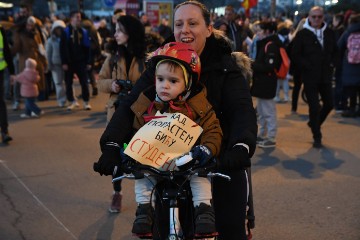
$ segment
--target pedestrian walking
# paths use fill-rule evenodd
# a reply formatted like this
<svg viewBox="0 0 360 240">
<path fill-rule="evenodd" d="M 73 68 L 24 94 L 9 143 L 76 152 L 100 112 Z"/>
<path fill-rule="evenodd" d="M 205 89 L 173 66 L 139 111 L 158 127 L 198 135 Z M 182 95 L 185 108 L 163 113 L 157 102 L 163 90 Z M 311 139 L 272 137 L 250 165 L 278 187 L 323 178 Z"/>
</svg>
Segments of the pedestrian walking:
<svg viewBox="0 0 360 240">
<path fill-rule="evenodd" d="M 308 101 L 309 111 L 309 120 L 308 125 L 311 129 L 313 137 L 313 147 L 318 148 L 322 148 L 322 136 L 321 127 L 333 107 L 332 86 L 333 66 L 337 48 L 335 36 L 334 32 L 329 28 L 324 20 L 324 9 L 318 6 L 315 6 L 310 9 L 309 14 L 304 24 L 303 29 L 296 34 L 292 48 L 292 59 L 295 63 L 302 70 L 301 74 L 304 86 L 305 95 Z M 322 103 L 320 104 L 319 95 Z"/>
<path fill-rule="evenodd" d="M 345 97 L 350 99 L 350 104 L 349 109 L 343 112 L 342 115 L 344 117 L 355 117 L 360 116 L 360 109 L 356 109 L 357 105 L 357 96 L 360 91 L 360 52 L 359 48 L 360 44 L 360 14 L 355 14 L 350 17 L 350 24 L 337 43 L 339 48 L 340 54 L 342 57 L 342 66 L 341 64 L 342 72 L 342 77 L 341 75 L 343 89 L 344 91 Z"/>
<path fill-rule="evenodd" d="M 36 69 L 37 63 L 34 59 L 28 58 L 25 62 L 25 69 L 21 73 L 17 75 L 13 78 L 14 82 L 19 82 L 21 85 L 20 90 L 21 96 L 25 98 L 25 112 L 19 116 L 22 118 L 28 118 L 33 117 L 37 118 L 44 114 L 44 111 L 41 110 L 36 103 L 36 99 L 39 95 L 39 91 L 37 83 L 40 81 L 40 77 Z"/>
</svg>

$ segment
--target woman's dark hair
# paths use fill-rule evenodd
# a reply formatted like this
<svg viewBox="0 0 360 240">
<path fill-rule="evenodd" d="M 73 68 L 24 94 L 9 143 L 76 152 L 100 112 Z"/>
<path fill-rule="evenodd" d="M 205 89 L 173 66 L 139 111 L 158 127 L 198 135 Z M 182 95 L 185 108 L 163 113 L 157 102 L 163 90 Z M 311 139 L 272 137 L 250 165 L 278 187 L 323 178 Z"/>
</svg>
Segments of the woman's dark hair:
<svg viewBox="0 0 360 240">
<path fill-rule="evenodd" d="M 146 49 L 145 38 L 145 29 L 142 23 L 137 18 L 130 15 L 126 15 L 124 16 L 120 16 L 117 21 L 119 25 L 120 24 L 124 27 L 125 31 L 125 32 L 128 36 L 127 48 L 135 57 L 140 58 L 146 57 L 145 56 Z"/>
<path fill-rule="evenodd" d="M 199 2 L 195 0 L 190 0 L 179 4 L 175 7 L 174 13 L 182 6 L 190 4 L 199 7 L 202 13 L 204 19 L 207 26 L 209 26 L 211 22 L 210 19 L 210 13 L 206 6 L 202 3 Z"/>
<path fill-rule="evenodd" d="M 267 30 L 271 33 L 275 33 L 277 30 L 277 23 L 274 21 L 262 21 L 260 24 L 260 28 L 263 30 Z"/>
</svg>

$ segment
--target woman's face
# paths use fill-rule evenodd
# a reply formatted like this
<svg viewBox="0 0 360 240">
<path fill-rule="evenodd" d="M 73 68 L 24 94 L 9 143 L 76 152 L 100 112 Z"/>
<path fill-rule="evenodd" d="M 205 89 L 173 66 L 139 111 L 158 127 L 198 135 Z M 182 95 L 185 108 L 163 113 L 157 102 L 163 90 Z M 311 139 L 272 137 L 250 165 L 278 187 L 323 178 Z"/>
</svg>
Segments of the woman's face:
<svg viewBox="0 0 360 240">
<path fill-rule="evenodd" d="M 191 4 L 187 4 L 182 6 L 177 9 L 174 15 L 174 34 L 176 42 L 181 42 L 189 44 L 197 53 L 199 56 L 204 48 L 206 42 L 206 38 L 210 36 L 212 32 L 212 27 L 206 25 L 201 9 L 197 6 Z"/>
<path fill-rule="evenodd" d="M 128 41 L 129 36 L 124 32 L 126 32 L 122 24 L 121 24 L 117 22 L 116 25 L 116 30 L 114 36 L 116 41 L 118 45 L 126 45 Z"/>
</svg>

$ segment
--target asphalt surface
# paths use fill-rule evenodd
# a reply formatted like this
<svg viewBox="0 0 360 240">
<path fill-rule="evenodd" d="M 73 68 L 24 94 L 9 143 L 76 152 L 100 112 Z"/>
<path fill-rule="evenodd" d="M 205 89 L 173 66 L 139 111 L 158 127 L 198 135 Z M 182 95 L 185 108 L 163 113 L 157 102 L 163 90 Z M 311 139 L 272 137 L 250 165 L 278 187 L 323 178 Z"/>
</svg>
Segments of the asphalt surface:
<svg viewBox="0 0 360 240">
<path fill-rule="evenodd" d="M 131 227 L 134 219 L 135 207 L 133 188 L 133 183 L 130 179 L 123 182 L 123 205 L 121 214 L 111 214 L 107 211 L 112 193 L 111 178 L 98 175 L 92 169 L 92 164 L 100 157 L 99 139 L 105 127 L 105 107 L 107 95 L 101 94 L 90 101 L 93 108 L 90 112 L 80 108 L 70 112 L 57 107 L 53 95 L 50 101 L 38 103 L 46 113 L 39 119 L 23 119 L 19 117 L 21 111 L 12 111 L 9 103 L 8 108 L 11 136 L 15 139 L 8 145 L 0 145 L 0 240 L 65 240 L 77 239 L 81 240 L 96 239 L 137 239 L 131 236 Z M 253 239 L 272 240 L 292 239 L 297 240 L 341 239 L 360 240 L 360 118 L 346 119 L 332 112 L 323 126 L 323 142 L 325 147 L 321 150 L 312 148 L 310 129 L 307 126 L 307 106 L 300 100 L 298 115 L 290 115 L 290 103 L 277 104 L 278 116 L 278 135 L 276 148 L 262 149 L 258 148 L 253 159 L 252 175 L 256 223 L 256 227 L 253 231 Z"/>
</svg>

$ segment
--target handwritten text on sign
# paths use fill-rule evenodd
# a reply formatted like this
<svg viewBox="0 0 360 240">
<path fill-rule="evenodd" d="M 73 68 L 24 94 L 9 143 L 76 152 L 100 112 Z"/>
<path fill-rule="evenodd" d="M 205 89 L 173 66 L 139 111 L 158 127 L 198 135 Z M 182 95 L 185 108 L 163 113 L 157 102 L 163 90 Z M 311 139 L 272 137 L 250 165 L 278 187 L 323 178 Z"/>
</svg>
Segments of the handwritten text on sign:
<svg viewBox="0 0 360 240">
<path fill-rule="evenodd" d="M 174 159 L 190 151 L 200 135 L 203 129 L 188 117 L 180 113 L 175 113 L 171 114 L 167 113 L 161 114 L 159 112 L 155 115 L 160 117 L 159 118 L 155 118 L 148 122 L 141 128 L 138 131 L 131 140 L 126 148 L 125 153 L 142 164 L 149 165 L 164 171 L 170 170 L 174 170 L 175 166 L 175 162 Z"/>
</svg>

